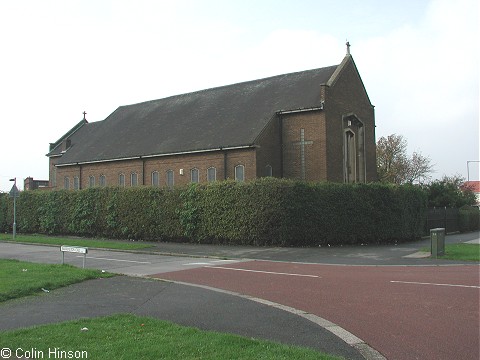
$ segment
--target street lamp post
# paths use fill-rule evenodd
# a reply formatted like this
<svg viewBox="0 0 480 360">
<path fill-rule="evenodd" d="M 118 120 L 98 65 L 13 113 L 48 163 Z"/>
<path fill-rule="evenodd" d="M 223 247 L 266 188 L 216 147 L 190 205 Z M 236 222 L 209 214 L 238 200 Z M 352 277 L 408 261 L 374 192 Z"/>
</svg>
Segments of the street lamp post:
<svg viewBox="0 0 480 360">
<path fill-rule="evenodd" d="M 9 180 L 14 182 L 14 184 L 9 194 L 11 198 L 12 197 L 13 197 L 14 205 L 14 210 L 13 229 L 13 240 L 15 240 L 16 236 L 16 199 L 19 195 L 19 192 L 17 187 L 16 186 L 16 177 L 12 179 Z"/>
</svg>

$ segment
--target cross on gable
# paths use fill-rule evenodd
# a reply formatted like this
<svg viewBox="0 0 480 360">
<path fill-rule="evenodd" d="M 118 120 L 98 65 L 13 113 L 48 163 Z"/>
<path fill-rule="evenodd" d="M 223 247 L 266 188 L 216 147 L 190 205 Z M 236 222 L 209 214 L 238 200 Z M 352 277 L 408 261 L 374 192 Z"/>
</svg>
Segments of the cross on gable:
<svg viewBox="0 0 480 360">
<path fill-rule="evenodd" d="M 312 145 L 313 141 L 309 140 L 305 141 L 305 131 L 302 127 L 300 130 L 300 141 L 296 142 L 292 142 L 294 146 L 300 146 L 301 169 L 301 179 L 304 180 L 306 179 L 306 175 L 305 154 L 305 146 L 308 145 Z"/>
</svg>

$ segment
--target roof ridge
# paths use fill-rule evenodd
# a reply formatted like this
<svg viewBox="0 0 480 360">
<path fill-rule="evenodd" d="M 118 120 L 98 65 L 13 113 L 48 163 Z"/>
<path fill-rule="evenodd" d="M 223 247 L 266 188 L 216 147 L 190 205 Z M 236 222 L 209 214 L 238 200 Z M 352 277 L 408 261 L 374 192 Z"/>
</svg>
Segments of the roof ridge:
<svg viewBox="0 0 480 360">
<path fill-rule="evenodd" d="M 125 105 L 121 105 L 118 107 L 126 107 L 157 102 L 162 100 L 175 98 L 176 97 L 180 97 L 188 95 L 192 95 L 210 91 L 223 89 L 239 85 L 245 85 L 257 82 L 261 82 L 267 80 L 304 73 L 327 69 L 332 68 L 336 68 L 341 65 L 340 64 L 334 65 L 324 67 L 288 73 L 275 75 L 263 78 L 251 80 L 243 81 L 240 82 L 203 89 L 193 91 L 174 95 L 167 96 L 162 98 L 149 100 Z"/>
</svg>

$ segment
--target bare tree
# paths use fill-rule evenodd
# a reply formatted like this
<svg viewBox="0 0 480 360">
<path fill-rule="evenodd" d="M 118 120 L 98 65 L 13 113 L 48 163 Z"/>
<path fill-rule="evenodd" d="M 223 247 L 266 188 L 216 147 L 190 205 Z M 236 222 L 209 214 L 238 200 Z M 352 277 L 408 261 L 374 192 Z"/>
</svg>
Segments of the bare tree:
<svg viewBox="0 0 480 360">
<path fill-rule="evenodd" d="M 422 183 L 428 180 L 433 170 L 433 166 L 430 159 L 415 151 L 410 158 L 407 154 L 407 142 L 402 135 L 393 134 L 386 137 L 381 137 L 377 143 L 377 168 L 378 176 L 380 181 L 398 184 L 411 183 Z"/>
<path fill-rule="evenodd" d="M 405 171 L 404 182 L 412 184 L 415 183 L 425 183 L 430 180 L 431 176 L 430 175 L 433 171 L 433 166 L 430 159 L 428 157 L 424 157 L 421 153 L 414 152 L 408 161 Z"/>
</svg>

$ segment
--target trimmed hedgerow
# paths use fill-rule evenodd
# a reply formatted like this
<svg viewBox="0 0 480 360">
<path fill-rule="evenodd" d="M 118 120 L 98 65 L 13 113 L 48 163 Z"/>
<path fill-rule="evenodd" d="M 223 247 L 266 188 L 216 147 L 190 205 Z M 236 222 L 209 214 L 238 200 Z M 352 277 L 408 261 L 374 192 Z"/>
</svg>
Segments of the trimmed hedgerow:
<svg viewBox="0 0 480 360">
<path fill-rule="evenodd" d="M 461 232 L 473 231 L 480 230 L 480 209 L 466 205 L 459 209 L 459 227 Z"/>
<path fill-rule="evenodd" d="M 264 178 L 245 183 L 227 181 L 208 184 L 192 184 L 186 187 L 167 189 L 151 187 L 119 188 L 96 188 L 77 191 L 23 192 L 18 200 L 17 224 L 20 232 L 89 236 L 126 239 L 159 240 L 258 245 L 301 246 L 371 243 L 410 240 L 421 236 L 425 219 L 426 194 L 419 188 L 412 186 L 397 186 L 381 184 L 364 184 L 310 183 L 271 178 Z M 0 226 L 8 227 L 1 214 L 12 212 L 8 199 L 0 199 Z"/>
</svg>

